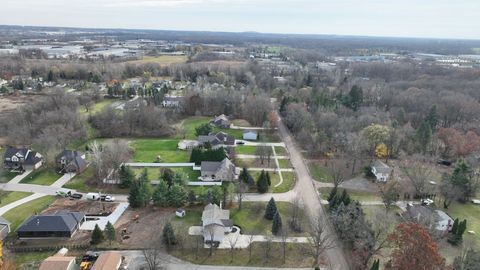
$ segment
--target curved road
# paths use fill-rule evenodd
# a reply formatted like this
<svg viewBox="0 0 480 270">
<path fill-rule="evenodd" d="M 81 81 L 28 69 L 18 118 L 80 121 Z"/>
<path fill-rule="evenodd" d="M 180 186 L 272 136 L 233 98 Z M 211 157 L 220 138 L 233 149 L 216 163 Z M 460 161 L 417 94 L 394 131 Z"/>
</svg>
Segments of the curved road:
<svg viewBox="0 0 480 270">
<path fill-rule="evenodd" d="M 280 119 L 278 125 L 280 134 L 290 154 L 290 160 L 297 174 L 297 181 L 294 190 L 302 200 L 310 220 L 315 220 L 319 215 L 322 220 L 327 221 L 327 232 L 334 239 L 336 244 L 334 248 L 327 250 L 327 254 L 332 270 L 346 270 L 350 269 L 349 265 L 343 252 L 341 243 L 338 239 L 336 234 L 328 218 L 327 214 L 321 205 L 319 196 L 316 190 L 313 180 L 310 175 L 299 149 L 296 145 L 289 132 Z"/>
</svg>

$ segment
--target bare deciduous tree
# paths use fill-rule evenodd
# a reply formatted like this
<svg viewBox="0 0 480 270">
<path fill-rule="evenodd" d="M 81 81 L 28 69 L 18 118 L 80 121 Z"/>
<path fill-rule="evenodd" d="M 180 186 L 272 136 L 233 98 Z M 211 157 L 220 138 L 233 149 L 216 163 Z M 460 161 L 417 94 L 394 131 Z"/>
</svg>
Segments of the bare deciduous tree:
<svg viewBox="0 0 480 270">
<path fill-rule="evenodd" d="M 305 245 L 305 250 L 303 251 L 308 255 L 314 258 L 314 266 L 318 266 L 319 262 L 319 258 L 322 253 L 327 250 L 335 247 L 334 239 L 328 234 L 326 225 L 324 221 L 323 221 L 318 217 L 314 219 L 310 226 L 309 235 L 309 240 L 307 245 Z"/>
<path fill-rule="evenodd" d="M 384 206 L 385 206 L 386 212 L 388 212 L 391 208 L 397 201 L 400 195 L 398 182 L 394 181 L 389 181 L 388 183 L 380 184 L 380 192 Z"/>
<path fill-rule="evenodd" d="M 227 241 L 229 245 L 230 249 L 231 258 L 231 262 L 233 262 L 234 255 L 234 251 L 237 244 L 239 238 L 239 234 L 231 234 L 227 236 Z"/>
<path fill-rule="evenodd" d="M 426 166 L 421 164 L 417 162 L 406 162 L 401 165 L 401 170 L 407 177 L 410 181 L 415 190 L 417 196 L 424 196 L 426 189 L 427 184 L 431 176 L 431 169 Z"/>
<path fill-rule="evenodd" d="M 235 191 L 238 203 L 238 207 L 240 211 L 242 208 L 242 202 L 246 192 L 247 192 L 248 188 L 247 184 L 246 184 L 242 181 L 237 181 L 235 184 Z"/>
</svg>

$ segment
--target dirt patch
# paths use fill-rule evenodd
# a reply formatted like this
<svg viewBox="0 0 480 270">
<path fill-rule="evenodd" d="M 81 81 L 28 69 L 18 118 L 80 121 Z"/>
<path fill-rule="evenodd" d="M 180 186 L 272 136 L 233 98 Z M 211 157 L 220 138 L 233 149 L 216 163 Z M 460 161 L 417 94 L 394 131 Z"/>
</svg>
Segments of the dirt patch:
<svg viewBox="0 0 480 270">
<path fill-rule="evenodd" d="M 118 205 L 118 203 L 107 203 L 96 201 L 92 201 L 61 199 L 57 199 L 54 203 L 50 205 L 47 209 L 42 212 L 48 214 L 53 214 L 60 210 L 65 210 L 75 212 L 83 212 L 87 215 L 100 215 L 113 212 Z"/>
<path fill-rule="evenodd" d="M 115 226 L 117 232 L 117 239 L 119 242 L 121 247 L 133 249 L 138 249 L 150 247 L 157 241 L 161 234 L 163 228 L 163 224 L 174 215 L 175 209 L 149 207 L 142 209 L 127 209 L 121 217 L 116 223 Z"/>
<path fill-rule="evenodd" d="M 234 125 L 242 127 L 251 127 L 251 125 L 247 120 L 241 119 L 236 119 L 232 121 Z"/>
</svg>

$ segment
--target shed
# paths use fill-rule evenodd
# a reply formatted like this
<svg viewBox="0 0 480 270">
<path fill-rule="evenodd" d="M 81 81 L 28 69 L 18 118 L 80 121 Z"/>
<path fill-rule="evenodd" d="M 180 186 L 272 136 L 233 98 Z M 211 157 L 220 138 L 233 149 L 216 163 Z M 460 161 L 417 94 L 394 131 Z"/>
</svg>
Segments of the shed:
<svg viewBox="0 0 480 270">
<path fill-rule="evenodd" d="M 258 133 L 254 131 L 248 130 L 243 132 L 243 139 L 246 140 L 254 141 L 258 139 Z"/>
</svg>

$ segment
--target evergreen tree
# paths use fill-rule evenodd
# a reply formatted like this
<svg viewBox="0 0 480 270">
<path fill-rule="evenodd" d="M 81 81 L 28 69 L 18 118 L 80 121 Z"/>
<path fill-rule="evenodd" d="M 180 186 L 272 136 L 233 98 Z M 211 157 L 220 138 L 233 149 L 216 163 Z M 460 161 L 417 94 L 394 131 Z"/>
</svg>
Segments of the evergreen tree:
<svg viewBox="0 0 480 270">
<path fill-rule="evenodd" d="M 173 228 L 170 222 L 167 222 L 164 227 L 163 230 L 163 241 L 165 245 L 169 248 L 175 245 L 176 245 L 177 241 Z"/>
<path fill-rule="evenodd" d="M 162 181 L 160 181 L 160 182 L 155 189 L 153 193 L 152 199 L 155 205 L 158 205 L 162 207 L 167 207 L 168 205 L 168 194 L 169 192 L 168 187 L 166 182 Z"/>
<path fill-rule="evenodd" d="M 136 208 L 140 207 L 144 207 L 149 204 L 151 197 L 150 184 L 148 181 L 147 172 L 146 168 L 139 177 L 139 178 L 132 183 L 128 199 L 129 202 L 131 207 Z"/>
<path fill-rule="evenodd" d="M 264 193 L 268 191 L 268 181 L 266 177 L 265 172 L 266 171 L 262 170 L 260 176 L 259 174 L 259 178 L 257 180 L 257 189 L 259 193 Z"/>
<path fill-rule="evenodd" d="M 427 122 L 430 127 L 430 128 L 433 132 L 436 128 L 438 123 L 438 119 L 437 106 L 435 105 L 433 105 L 430 109 L 426 117 L 425 118 L 425 122 Z"/>
<path fill-rule="evenodd" d="M 360 87 L 356 85 L 353 85 L 348 95 L 348 101 L 347 107 L 351 108 L 353 111 L 357 111 L 363 102 L 363 89 Z"/>
<path fill-rule="evenodd" d="M 239 180 L 243 182 L 249 186 L 252 186 L 254 183 L 253 177 L 251 176 L 246 167 L 243 167 L 243 168 L 239 176 Z"/>
<path fill-rule="evenodd" d="M 114 226 L 108 221 L 105 228 L 105 231 L 104 231 L 106 239 L 110 240 L 109 241 L 110 246 L 112 244 L 110 243 L 116 239 L 116 234 Z"/>
<path fill-rule="evenodd" d="M 272 232 L 274 235 L 278 235 L 281 231 L 282 227 L 282 221 L 280 215 L 277 210 L 273 218 L 272 225 Z"/>
<path fill-rule="evenodd" d="M 269 201 L 266 207 L 265 213 L 264 217 L 269 220 L 272 220 L 274 216 L 277 211 L 277 208 L 276 203 L 273 197 L 269 200 Z"/>
<path fill-rule="evenodd" d="M 267 173 L 266 171 L 265 176 L 269 187 L 270 185 L 271 187 L 271 179 L 268 171 Z"/>
<path fill-rule="evenodd" d="M 120 168 L 119 173 L 120 187 L 123 188 L 129 188 L 134 180 L 135 178 L 134 174 L 130 167 L 123 165 Z"/>
<path fill-rule="evenodd" d="M 208 135 L 211 131 L 212 133 L 212 128 L 210 124 L 208 123 L 206 123 L 196 127 L 195 130 L 195 134 L 197 137 L 201 135 Z"/>
<path fill-rule="evenodd" d="M 369 269 L 372 270 L 379 270 L 380 268 L 380 262 L 378 259 L 374 261 L 371 268 Z"/>
<path fill-rule="evenodd" d="M 104 240 L 104 236 L 102 231 L 98 225 L 99 224 L 96 224 L 92 233 L 91 238 L 91 244 L 96 245 L 100 243 Z"/>
<path fill-rule="evenodd" d="M 187 200 L 187 193 L 183 187 L 178 185 L 174 185 L 169 189 L 168 196 L 168 203 L 170 206 L 179 207 L 184 206 Z"/>
<path fill-rule="evenodd" d="M 194 191 L 192 190 L 190 190 L 188 194 L 188 202 L 191 206 L 192 205 L 196 203 L 196 195 Z"/>
<path fill-rule="evenodd" d="M 418 146 L 422 152 L 424 154 L 425 154 L 431 141 L 432 137 L 432 130 L 429 123 L 425 121 L 423 121 L 417 130 L 415 135 Z"/>
<path fill-rule="evenodd" d="M 163 168 L 161 172 L 161 180 L 167 183 L 168 187 L 171 187 L 173 184 L 174 177 L 174 173 L 171 169 L 167 168 Z"/>
<path fill-rule="evenodd" d="M 458 231 L 459 219 L 457 218 L 456 217 L 452 226 L 452 228 L 450 232 L 455 235 L 456 235 Z"/>
</svg>

